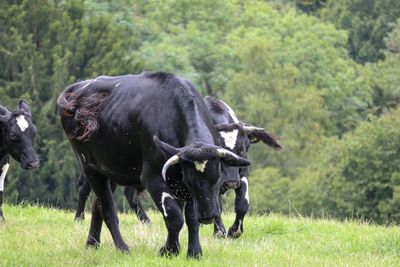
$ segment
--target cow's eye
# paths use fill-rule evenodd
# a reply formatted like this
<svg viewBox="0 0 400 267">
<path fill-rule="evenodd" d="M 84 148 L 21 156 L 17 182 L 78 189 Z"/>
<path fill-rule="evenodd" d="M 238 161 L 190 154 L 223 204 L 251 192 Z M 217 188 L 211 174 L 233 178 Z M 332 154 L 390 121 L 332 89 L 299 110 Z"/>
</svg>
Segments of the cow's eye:
<svg viewBox="0 0 400 267">
<path fill-rule="evenodd" d="M 10 134 L 10 140 L 15 141 L 19 138 L 18 137 L 16 133 L 12 132 Z"/>
</svg>

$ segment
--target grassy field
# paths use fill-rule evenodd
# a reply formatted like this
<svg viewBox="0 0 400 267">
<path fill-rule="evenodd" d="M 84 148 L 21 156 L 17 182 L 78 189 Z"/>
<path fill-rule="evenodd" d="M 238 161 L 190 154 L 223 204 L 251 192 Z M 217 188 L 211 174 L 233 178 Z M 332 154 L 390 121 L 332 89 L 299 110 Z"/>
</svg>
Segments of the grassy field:
<svg viewBox="0 0 400 267">
<path fill-rule="evenodd" d="M 73 212 L 62 211 L 34 206 L 11 206 L 5 205 L 3 209 L 8 222 L 0 224 L 0 266 L 167 266 L 330 266 L 400 266 L 400 231 L 398 227 L 385 227 L 353 222 L 338 222 L 330 220 L 317 220 L 297 217 L 293 218 L 273 215 L 265 216 L 248 216 L 245 222 L 245 233 L 237 240 L 217 240 L 212 237 L 212 225 L 201 227 L 201 242 L 204 255 L 200 261 L 186 259 L 187 239 L 187 232 L 185 227 L 181 235 L 181 253 L 178 257 L 171 259 L 158 257 L 157 252 L 166 239 L 166 230 L 159 212 L 148 212 L 153 222 L 151 225 L 141 225 L 133 214 L 120 214 L 120 225 L 122 234 L 131 249 L 131 255 L 126 255 L 116 251 L 107 227 L 103 228 L 101 247 L 97 250 L 84 248 L 88 231 L 90 214 L 86 214 L 86 221 L 81 223 L 73 222 Z M 232 213 L 224 214 L 226 225 L 230 225 L 234 218 Z"/>
</svg>

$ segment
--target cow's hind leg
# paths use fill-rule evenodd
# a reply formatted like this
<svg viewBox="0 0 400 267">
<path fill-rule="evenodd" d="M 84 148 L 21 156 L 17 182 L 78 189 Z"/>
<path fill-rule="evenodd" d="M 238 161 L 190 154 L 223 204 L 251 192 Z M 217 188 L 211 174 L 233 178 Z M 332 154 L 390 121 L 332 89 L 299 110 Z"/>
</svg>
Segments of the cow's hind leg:
<svg viewBox="0 0 400 267">
<path fill-rule="evenodd" d="M 124 190 L 124 192 L 126 199 L 127 199 L 130 206 L 135 212 L 138 218 L 141 222 L 145 224 L 150 223 L 150 220 L 147 215 L 142 205 L 138 195 L 138 191 L 136 188 L 132 187 L 126 186 Z"/>
<path fill-rule="evenodd" d="M 5 220 L 2 209 L 3 199 L 4 184 L 6 175 L 8 170 L 9 164 L 8 158 L 6 155 L 0 162 L 1 163 L 0 166 L 0 222 L 4 222 Z"/>
<path fill-rule="evenodd" d="M 90 185 L 83 172 L 82 172 L 78 178 L 77 184 L 78 186 L 78 192 L 77 207 L 75 216 L 75 220 L 77 221 L 84 220 L 84 215 L 85 205 L 91 190 L 91 189 Z"/>
<path fill-rule="evenodd" d="M 100 237 L 103 220 L 101 213 L 101 208 L 100 201 L 98 197 L 96 197 L 93 203 L 92 210 L 92 215 L 89 233 L 86 243 L 87 247 L 93 247 L 97 248 L 100 244 Z"/>
<path fill-rule="evenodd" d="M 182 211 L 177 201 L 173 198 L 172 193 L 168 187 L 163 180 L 162 176 L 156 175 L 148 176 L 143 180 L 147 183 L 145 185 L 153 200 L 157 207 L 163 215 L 164 219 L 168 232 L 167 240 L 164 246 L 160 250 L 160 256 L 173 256 L 179 254 L 180 245 L 179 244 L 179 233 L 183 226 L 184 222 Z"/>
<path fill-rule="evenodd" d="M 90 229 L 89 234 L 87 241 L 87 246 L 98 246 L 100 242 L 100 236 L 102 223 L 103 219 L 109 229 L 115 245 L 121 251 L 129 253 L 129 248 L 122 238 L 118 225 L 119 223 L 114 203 L 112 194 L 116 187 L 116 184 L 103 177 L 99 175 L 87 175 L 92 188 L 96 195 L 96 199 L 93 205 L 92 213 L 92 217 Z"/>
<path fill-rule="evenodd" d="M 228 237 L 232 238 L 236 238 L 240 237 L 243 232 L 243 224 L 244 218 L 247 212 L 248 212 L 249 204 L 248 189 L 249 191 L 248 185 L 248 181 L 247 177 L 243 177 L 242 176 L 241 181 L 239 188 L 235 189 L 236 194 L 235 203 L 235 209 L 236 217 L 233 225 L 229 228 L 228 233 Z"/>
</svg>

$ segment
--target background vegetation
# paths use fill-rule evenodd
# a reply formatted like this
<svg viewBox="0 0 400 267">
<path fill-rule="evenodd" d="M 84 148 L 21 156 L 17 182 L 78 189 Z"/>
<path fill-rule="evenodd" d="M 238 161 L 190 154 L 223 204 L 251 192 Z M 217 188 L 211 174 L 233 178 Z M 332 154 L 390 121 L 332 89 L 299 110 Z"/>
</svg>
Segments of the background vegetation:
<svg viewBox="0 0 400 267">
<path fill-rule="evenodd" d="M 398 105 L 400 97 L 400 0 L 301 0 L 249 1 L 167 0 L 163 1 L 131 0 L 104 1 L 98 0 L 75 1 L 49 0 L 0 0 L 0 103 L 12 109 L 20 98 L 26 99 L 31 103 L 36 124 L 38 128 L 37 145 L 43 166 L 39 171 L 30 172 L 22 171 L 16 163 L 11 166 L 5 188 L 7 202 L 31 201 L 50 204 L 55 207 L 74 208 L 76 200 L 76 178 L 79 171 L 68 142 L 63 134 L 56 110 L 56 98 L 65 86 L 79 79 L 86 79 L 101 75 L 115 75 L 152 70 L 169 71 L 193 80 L 203 95 L 215 95 L 230 104 L 242 120 L 267 129 L 281 137 L 284 150 L 278 153 L 259 145 L 251 147 L 252 168 L 250 198 L 252 212 L 264 213 L 269 211 L 341 218 L 364 218 L 381 223 L 400 221 L 400 123 Z M 232 203 L 233 195 L 228 195 L 226 204 Z M 120 208 L 124 204 L 118 195 Z"/>
</svg>

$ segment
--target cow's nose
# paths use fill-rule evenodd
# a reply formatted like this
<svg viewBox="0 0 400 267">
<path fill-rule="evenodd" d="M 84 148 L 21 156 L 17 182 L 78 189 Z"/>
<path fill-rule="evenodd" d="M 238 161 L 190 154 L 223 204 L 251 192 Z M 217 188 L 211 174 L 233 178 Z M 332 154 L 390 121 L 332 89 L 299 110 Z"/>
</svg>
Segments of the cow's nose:
<svg viewBox="0 0 400 267">
<path fill-rule="evenodd" d="M 229 180 L 227 181 L 226 182 L 227 186 L 230 188 L 234 188 L 238 187 L 240 183 L 239 182 L 238 180 Z"/>
<path fill-rule="evenodd" d="M 28 162 L 27 166 L 29 169 L 33 169 L 41 167 L 40 166 L 40 162 L 38 161 L 34 161 L 29 163 Z"/>
</svg>

